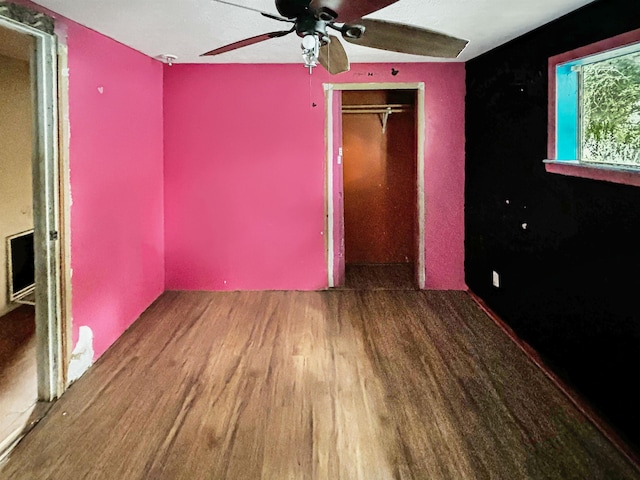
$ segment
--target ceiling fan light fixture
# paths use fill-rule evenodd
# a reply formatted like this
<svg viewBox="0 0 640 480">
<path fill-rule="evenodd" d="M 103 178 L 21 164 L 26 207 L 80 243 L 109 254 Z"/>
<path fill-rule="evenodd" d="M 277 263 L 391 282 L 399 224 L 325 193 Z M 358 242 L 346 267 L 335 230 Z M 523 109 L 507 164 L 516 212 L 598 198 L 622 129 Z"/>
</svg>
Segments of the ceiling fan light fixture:
<svg viewBox="0 0 640 480">
<path fill-rule="evenodd" d="M 272 39 L 295 33 L 301 38 L 304 64 L 309 69 L 310 75 L 318 63 L 333 75 L 349 71 L 350 66 L 348 56 L 338 36 L 328 35 L 328 29 L 340 32 L 343 40 L 356 45 L 393 52 L 431 57 L 457 58 L 469 41 L 421 27 L 383 20 L 377 20 L 364 17 L 401 0 L 275 0 L 275 5 L 280 16 L 249 7 L 227 0 L 211 0 L 216 2 L 258 12 L 264 17 L 293 24 L 290 30 L 272 32 L 254 36 L 220 47 L 203 54 L 203 56 L 217 55 Z"/>
<path fill-rule="evenodd" d="M 314 34 L 307 34 L 302 39 L 301 47 L 303 51 L 302 56 L 303 56 L 304 64 L 309 70 L 310 74 L 312 73 L 312 69 L 317 66 L 320 46 L 320 40 L 318 36 Z"/>
</svg>

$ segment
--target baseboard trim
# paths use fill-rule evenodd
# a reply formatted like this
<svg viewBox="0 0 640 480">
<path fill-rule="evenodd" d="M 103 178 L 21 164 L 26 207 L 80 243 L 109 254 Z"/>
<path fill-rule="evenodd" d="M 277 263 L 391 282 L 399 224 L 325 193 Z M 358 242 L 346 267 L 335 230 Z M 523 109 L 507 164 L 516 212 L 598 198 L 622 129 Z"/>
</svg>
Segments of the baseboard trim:
<svg viewBox="0 0 640 480">
<path fill-rule="evenodd" d="M 551 370 L 544 362 L 539 354 L 529 345 L 523 340 L 478 296 L 470 290 L 466 291 L 474 301 L 492 320 L 527 356 L 556 386 L 587 419 L 613 444 L 632 465 L 640 472 L 640 458 L 635 452 L 588 404 L 579 394 L 570 387 Z"/>
<path fill-rule="evenodd" d="M 0 443 L 0 466 L 2 466 L 7 460 L 11 452 L 23 437 L 24 437 L 23 428 L 18 428 L 4 439 Z"/>
<path fill-rule="evenodd" d="M 24 438 L 46 415 L 55 402 L 44 402 L 38 401 L 26 425 L 18 428 L 6 438 L 0 441 L 0 467 L 7 462 L 11 453 Z"/>
</svg>

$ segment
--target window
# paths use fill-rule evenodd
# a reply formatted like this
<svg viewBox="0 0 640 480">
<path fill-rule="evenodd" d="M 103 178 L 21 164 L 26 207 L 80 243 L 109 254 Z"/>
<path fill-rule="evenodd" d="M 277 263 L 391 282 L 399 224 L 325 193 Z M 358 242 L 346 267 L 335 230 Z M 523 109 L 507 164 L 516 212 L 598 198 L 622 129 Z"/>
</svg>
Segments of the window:
<svg viewBox="0 0 640 480">
<path fill-rule="evenodd" d="M 581 161 L 592 162 L 625 165 L 640 166 L 640 50 L 630 53 L 586 64 L 579 68 L 580 86 L 581 121 L 580 125 Z"/>
<path fill-rule="evenodd" d="M 549 60 L 549 157 L 547 171 L 640 185 L 640 29 L 554 57 Z M 603 178 L 603 171 L 623 171 L 637 178 L 632 181 Z M 570 166 L 574 169 L 559 171 L 554 165 Z M 598 170 L 599 174 L 592 176 L 588 170 Z M 573 167 L 579 167 L 579 172 Z"/>
</svg>

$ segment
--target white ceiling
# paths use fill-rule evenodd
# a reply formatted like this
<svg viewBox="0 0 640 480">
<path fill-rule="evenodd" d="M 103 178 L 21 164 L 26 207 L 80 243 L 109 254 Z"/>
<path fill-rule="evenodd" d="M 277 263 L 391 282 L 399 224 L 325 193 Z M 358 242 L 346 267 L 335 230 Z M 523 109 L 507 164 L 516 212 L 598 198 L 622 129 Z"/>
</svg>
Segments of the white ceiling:
<svg viewBox="0 0 640 480">
<path fill-rule="evenodd" d="M 199 57 L 202 53 L 239 40 L 268 32 L 287 29 L 287 24 L 265 18 L 258 13 L 208 0 L 57 0 L 37 0 L 35 2 L 152 57 L 168 54 L 177 55 L 177 63 L 293 63 L 301 61 L 300 40 L 295 34 L 267 41 L 213 57 Z M 409 24 L 438 31 L 471 41 L 457 60 L 466 61 L 594 0 L 399 0 L 398 2 L 370 15 L 369 17 Z M 442 60 L 377 50 L 343 42 L 351 62 L 416 62 Z M 273 0 L 231 0 L 249 7 L 278 14 Z"/>
</svg>

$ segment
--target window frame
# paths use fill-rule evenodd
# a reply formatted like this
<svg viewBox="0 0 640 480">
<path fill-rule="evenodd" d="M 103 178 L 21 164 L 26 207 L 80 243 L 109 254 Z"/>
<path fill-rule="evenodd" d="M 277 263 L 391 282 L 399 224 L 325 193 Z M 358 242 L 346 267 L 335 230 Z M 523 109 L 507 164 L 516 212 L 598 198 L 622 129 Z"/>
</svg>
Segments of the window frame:
<svg viewBox="0 0 640 480">
<path fill-rule="evenodd" d="M 569 72 L 573 66 L 596 62 L 613 56 L 611 51 L 626 48 L 632 49 L 640 45 L 640 28 L 620 35 L 551 57 L 548 61 L 548 134 L 547 157 L 545 168 L 547 172 L 626 184 L 640 186 L 640 168 L 632 166 L 583 162 L 579 161 L 579 152 L 581 145 L 579 122 L 581 106 L 579 102 L 579 93 L 580 83 L 578 72 Z"/>
</svg>

